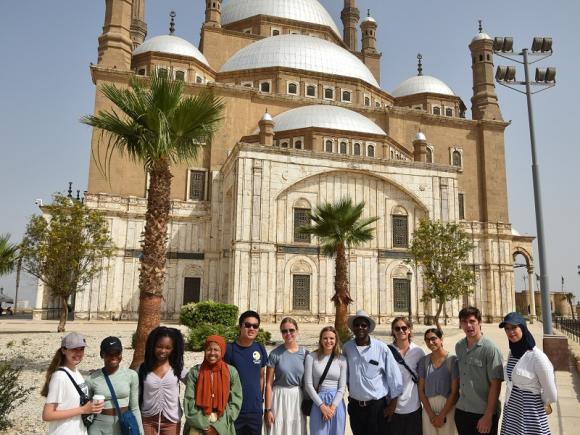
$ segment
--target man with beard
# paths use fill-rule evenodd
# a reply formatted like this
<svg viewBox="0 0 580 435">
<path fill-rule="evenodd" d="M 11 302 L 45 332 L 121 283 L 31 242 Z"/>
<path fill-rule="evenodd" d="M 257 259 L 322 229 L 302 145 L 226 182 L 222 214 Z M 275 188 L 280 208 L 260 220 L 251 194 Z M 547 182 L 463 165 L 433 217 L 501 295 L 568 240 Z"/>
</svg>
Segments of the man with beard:
<svg viewBox="0 0 580 435">
<path fill-rule="evenodd" d="M 384 431 L 384 421 L 385 411 L 389 402 L 399 396 L 402 392 L 402 377 L 399 367 L 387 345 L 383 342 L 370 336 L 377 324 L 373 321 L 363 309 L 348 317 L 348 325 L 354 335 L 354 339 L 347 342 L 344 346 L 343 351 L 348 363 L 348 379 L 349 397 L 348 410 L 351 428 L 354 435 L 382 435 Z"/>
</svg>

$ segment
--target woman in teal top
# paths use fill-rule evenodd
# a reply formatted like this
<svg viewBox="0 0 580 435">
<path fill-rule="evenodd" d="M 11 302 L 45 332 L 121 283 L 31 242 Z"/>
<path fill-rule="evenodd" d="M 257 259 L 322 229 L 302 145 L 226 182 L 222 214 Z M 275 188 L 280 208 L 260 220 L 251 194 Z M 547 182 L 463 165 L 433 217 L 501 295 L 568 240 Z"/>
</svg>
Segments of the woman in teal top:
<svg viewBox="0 0 580 435">
<path fill-rule="evenodd" d="M 104 366 L 115 392 L 121 413 L 125 412 L 130 409 L 138 422 L 140 433 L 143 434 L 143 430 L 138 401 L 139 389 L 138 375 L 135 371 L 119 366 L 122 359 L 122 343 L 117 337 L 107 337 L 101 343 L 101 356 L 104 361 Z M 92 373 L 86 382 L 89 388 L 91 397 L 97 394 L 105 396 L 104 408 L 101 413 L 96 416 L 94 422 L 88 429 L 88 435 L 118 435 L 122 434 L 112 396 L 101 369 Z"/>
<path fill-rule="evenodd" d="M 184 435 L 196 435 L 200 434 L 215 435 L 236 435 L 234 422 L 238 417 L 242 403 L 242 388 L 237 370 L 223 361 L 226 347 L 225 340 L 220 336 L 214 335 L 207 338 L 204 347 L 204 360 L 202 364 L 194 366 L 187 375 L 186 388 L 184 400 L 184 413 L 186 420 L 184 430 Z"/>
</svg>

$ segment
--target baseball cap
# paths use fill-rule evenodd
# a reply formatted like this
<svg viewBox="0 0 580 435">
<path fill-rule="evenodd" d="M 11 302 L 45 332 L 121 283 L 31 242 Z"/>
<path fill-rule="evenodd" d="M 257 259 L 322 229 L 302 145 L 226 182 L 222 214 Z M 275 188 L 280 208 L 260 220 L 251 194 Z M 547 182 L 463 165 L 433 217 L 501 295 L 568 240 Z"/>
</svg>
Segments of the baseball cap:
<svg viewBox="0 0 580 435">
<path fill-rule="evenodd" d="M 526 325 L 526 322 L 524 318 L 519 313 L 515 312 L 511 312 L 506 315 L 501 323 L 499 324 L 499 328 L 504 328 L 505 324 L 518 325 Z"/>
<path fill-rule="evenodd" d="M 85 338 L 80 334 L 75 332 L 71 332 L 62 338 L 61 343 L 61 347 L 68 349 L 73 349 L 85 347 L 87 346 Z"/>
<path fill-rule="evenodd" d="M 119 338 L 113 336 L 109 336 L 102 341 L 100 345 L 100 352 L 103 353 L 109 353 L 117 351 L 122 351 L 123 349 L 122 344 Z"/>
</svg>

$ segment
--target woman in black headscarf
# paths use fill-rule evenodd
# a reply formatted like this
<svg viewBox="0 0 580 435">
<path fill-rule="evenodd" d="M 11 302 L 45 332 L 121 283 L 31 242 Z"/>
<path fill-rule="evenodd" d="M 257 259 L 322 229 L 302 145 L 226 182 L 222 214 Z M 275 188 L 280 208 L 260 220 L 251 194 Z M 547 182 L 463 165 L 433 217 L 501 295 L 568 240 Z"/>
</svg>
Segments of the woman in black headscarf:
<svg viewBox="0 0 580 435">
<path fill-rule="evenodd" d="M 504 367 L 504 378 L 507 384 L 506 397 L 501 430 L 501 435 L 536 434 L 550 434 L 546 411 L 546 406 L 556 401 L 557 395 L 553 367 L 547 357 L 535 344 L 535 340 L 527 328 L 525 319 L 519 313 L 513 312 L 505 316 L 499 327 L 505 330 L 509 343 L 510 350 L 507 363 Z"/>
</svg>

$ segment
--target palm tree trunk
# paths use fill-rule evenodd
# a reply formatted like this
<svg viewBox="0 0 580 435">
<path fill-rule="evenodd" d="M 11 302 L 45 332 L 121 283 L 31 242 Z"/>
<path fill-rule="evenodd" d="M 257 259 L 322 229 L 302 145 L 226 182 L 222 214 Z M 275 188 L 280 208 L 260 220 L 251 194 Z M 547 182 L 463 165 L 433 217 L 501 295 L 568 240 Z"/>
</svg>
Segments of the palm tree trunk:
<svg viewBox="0 0 580 435">
<path fill-rule="evenodd" d="M 67 298 L 64 296 L 60 296 L 61 302 L 61 307 L 59 315 L 59 323 L 57 328 L 57 332 L 65 332 L 66 320 L 67 320 L 68 312 L 68 307 Z"/>
<path fill-rule="evenodd" d="M 148 192 L 148 203 L 145 224 L 144 239 L 142 247 L 143 251 L 139 281 L 140 298 L 139 305 L 139 315 L 136 333 L 136 343 L 134 355 L 130 367 L 135 369 L 143 362 L 146 340 L 151 330 L 158 326 L 160 322 L 160 312 L 165 278 L 167 230 L 170 208 L 170 187 L 172 177 L 167 160 L 156 161 L 150 171 L 150 184 Z"/>
<path fill-rule="evenodd" d="M 336 311 L 335 320 L 335 328 L 339 331 L 347 331 L 347 324 L 348 306 L 352 301 L 349 293 L 348 286 L 346 248 L 344 243 L 340 243 L 337 248 L 335 263 L 336 272 L 335 275 L 335 293 L 331 300 L 334 302 Z"/>
</svg>

